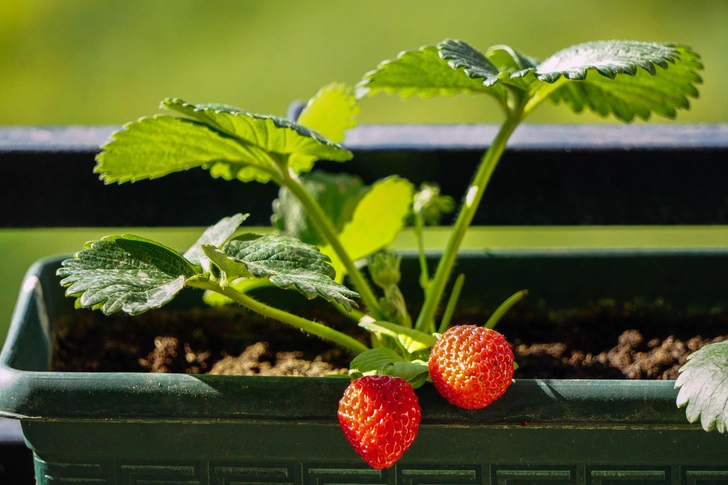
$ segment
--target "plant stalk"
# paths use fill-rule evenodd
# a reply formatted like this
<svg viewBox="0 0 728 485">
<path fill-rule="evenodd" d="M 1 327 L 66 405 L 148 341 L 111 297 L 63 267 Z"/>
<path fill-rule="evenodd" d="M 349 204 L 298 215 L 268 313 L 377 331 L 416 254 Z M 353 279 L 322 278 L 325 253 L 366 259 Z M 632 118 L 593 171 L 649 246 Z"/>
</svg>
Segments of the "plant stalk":
<svg viewBox="0 0 728 485">
<path fill-rule="evenodd" d="M 426 258 L 424 242 L 424 222 L 421 213 L 415 211 L 414 215 L 415 227 L 415 232 L 414 230 L 418 248 L 418 256 L 420 267 L 420 276 L 419 281 L 425 295 L 425 297 L 430 283 L 429 272 Z"/>
<path fill-rule="evenodd" d="M 365 304 L 369 312 L 378 320 L 385 320 L 384 316 L 377 299 L 367 281 L 352 260 L 340 241 L 333 226 L 319 204 L 310 195 L 295 177 L 286 174 L 281 182 L 296 196 L 304 207 L 308 215 L 340 259 L 347 271 L 348 275 Z"/>
<path fill-rule="evenodd" d="M 456 279 L 452 290 L 439 328 L 438 333 L 442 334 L 449 328 L 450 322 L 455 311 L 465 280 L 465 276 L 462 272 Z"/>
<path fill-rule="evenodd" d="M 528 294 L 528 290 L 522 290 L 515 293 L 502 303 L 494 312 L 483 327 L 493 330 L 497 324 L 504 315 L 516 304 L 525 298 Z"/>
<path fill-rule="evenodd" d="M 434 317 L 442 298 L 460 247 L 466 233 L 473 219 L 488 183 L 506 146 L 508 139 L 522 119 L 524 104 L 521 103 L 513 109 L 483 157 L 472 183 L 466 193 L 462 207 L 449 238 L 443 255 L 429 286 L 423 307 L 418 317 L 415 327 L 418 330 L 429 333 L 434 332 Z"/>
<path fill-rule="evenodd" d="M 263 316 L 275 319 L 340 346 L 346 348 L 356 355 L 369 350 L 367 346 L 355 339 L 341 332 L 321 324 L 267 305 L 249 296 L 228 287 L 223 288 L 213 282 L 205 281 L 190 283 L 191 286 L 217 292 L 229 298 L 239 304 Z"/>
</svg>

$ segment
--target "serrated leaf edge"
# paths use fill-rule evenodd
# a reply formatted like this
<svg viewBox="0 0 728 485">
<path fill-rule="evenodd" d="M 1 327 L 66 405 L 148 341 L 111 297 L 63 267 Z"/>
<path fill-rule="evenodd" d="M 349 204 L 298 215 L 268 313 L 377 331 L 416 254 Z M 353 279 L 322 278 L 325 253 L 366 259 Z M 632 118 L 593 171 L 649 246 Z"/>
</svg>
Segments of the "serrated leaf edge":
<svg viewBox="0 0 728 485">
<path fill-rule="evenodd" d="M 703 385 L 695 391 L 690 388 L 697 380 L 706 380 L 702 375 L 710 372 L 709 380 L 717 373 L 725 372 L 721 367 L 713 365 L 701 365 L 691 362 L 696 355 L 711 345 L 728 345 L 728 341 L 707 345 L 687 356 L 686 363 L 678 370 L 679 375 L 675 382 L 674 388 L 679 390 L 676 402 L 677 408 L 685 408 L 685 412 L 688 422 L 693 423 L 700 421 L 701 427 L 707 432 L 716 429 L 721 433 L 725 433 L 728 420 L 728 399 L 723 404 L 722 411 L 710 416 L 705 414 L 705 405 L 712 397 L 717 388 L 712 389 L 711 398 L 701 399 L 699 408 L 695 409 L 695 397 L 702 391 Z M 728 376 L 724 376 L 723 383 L 728 382 Z M 687 370 L 693 374 L 689 380 Z M 699 367 L 694 370 L 692 366 Z"/>
<path fill-rule="evenodd" d="M 410 91 L 404 91 L 398 88 L 381 87 L 373 88 L 367 86 L 372 80 L 371 78 L 384 70 L 388 64 L 394 63 L 399 61 L 406 55 L 424 52 L 429 49 L 437 49 L 437 46 L 431 45 L 424 45 L 419 48 L 414 50 L 404 50 L 398 53 L 395 58 L 382 61 L 378 64 L 376 68 L 365 73 L 362 79 L 354 87 L 354 93 L 357 99 L 361 99 L 367 96 L 372 96 L 378 93 L 383 92 L 389 95 L 397 95 L 405 99 L 416 95 L 423 99 L 431 98 L 436 95 L 449 96 L 453 96 L 459 94 L 472 94 L 479 93 L 488 94 L 487 90 L 479 91 L 474 89 L 462 88 L 447 88 L 415 89 Z"/>
<path fill-rule="evenodd" d="M 186 119 L 188 119 L 184 113 L 174 108 L 175 104 L 184 107 L 189 107 L 194 112 L 212 112 L 216 114 L 224 113 L 236 117 L 245 117 L 272 123 L 276 129 L 287 129 L 294 132 L 300 136 L 313 139 L 320 144 L 333 148 L 344 155 L 339 161 L 350 160 L 353 156 L 352 152 L 342 145 L 330 140 L 311 128 L 291 121 L 281 117 L 270 115 L 262 115 L 249 112 L 233 106 L 226 106 L 232 110 L 217 109 L 213 107 L 203 105 L 199 106 L 176 97 L 167 97 L 160 104 L 160 109 L 165 109 L 177 112 Z M 251 140 L 241 138 L 234 133 L 231 133 L 218 126 L 214 126 L 203 122 L 204 125 L 213 130 L 220 132 L 243 142 L 257 146 L 267 151 L 266 147 L 261 147 Z"/>
<path fill-rule="evenodd" d="M 465 75 L 474 80 L 482 79 L 484 87 L 494 87 L 500 82 L 506 82 L 510 79 L 516 79 L 525 77 L 530 74 L 540 81 L 553 84 L 563 77 L 572 81 L 582 81 L 586 79 L 589 71 L 594 71 L 607 78 L 612 79 L 621 74 L 635 76 L 640 68 L 652 75 L 656 75 L 655 65 L 667 70 L 670 63 L 674 64 L 682 55 L 680 49 L 684 50 L 687 55 L 691 56 L 696 65 L 692 72 L 696 79 L 688 83 L 693 89 L 695 83 L 703 82 L 696 71 L 704 67 L 699 60 L 701 56 L 689 46 L 677 43 L 654 43 L 671 48 L 672 54 L 661 62 L 652 62 L 642 65 L 636 65 L 634 69 L 616 73 L 612 75 L 600 69 L 596 66 L 586 66 L 581 74 L 575 74 L 568 71 L 552 72 L 547 75 L 538 73 L 538 67 L 519 70 L 514 72 L 501 71 L 495 79 L 487 79 L 462 66 L 452 62 L 441 56 L 448 66 L 455 70 L 462 69 Z M 440 45 L 446 42 L 466 42 L 456 39 L 445 39 L 436 46 L 425 45 L 416 50 L 406 50 L 399 53 L 396 58 L 383 61 L 373 70 L 367 72 L 355 87 L 355 92 L 358 99 L 382 92 L 389 94 L 397 94 L 404 98 L 411 97 L 415 94 L 422 98 L 429 98 L 436 94 L 447 96 L 464 93 L 469 95 L 478 93 L 489 94 L 487 90 L 481 91 L 464 88 L 416 89 L 408 91 L 397 88 L 371 88 L 366 86 L 371 82 L 371 78 L 383 70 L 387 64 L 398 61 L 404 56 L 411 53 L 423 52 L 427 49 L 437 48 L 440 54 Z M 693 93 L 688 93 L 689 97 L 697 97 L 697 90 Z M 613 40 L 604 42 L 626 42 Z M 547 61 L 561 50 L 546 59 Z M 582 44 L 576 44 L 563 50 Z M 501 44 L 497 47 L 509 47 Z"/>
</svg>

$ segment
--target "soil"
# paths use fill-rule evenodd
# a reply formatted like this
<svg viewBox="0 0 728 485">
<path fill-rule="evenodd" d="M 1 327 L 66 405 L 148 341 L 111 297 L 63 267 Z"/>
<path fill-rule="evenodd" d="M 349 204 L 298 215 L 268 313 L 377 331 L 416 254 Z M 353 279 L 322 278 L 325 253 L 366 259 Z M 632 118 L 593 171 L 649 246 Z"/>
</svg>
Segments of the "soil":
<svg viewBox="0 0 728 485">
<path fill-rule="evenodd" d="M 51 369 L 61 371 L 209 373 L 214 374 L 321 376 L 346 373 L 351 356 L 347 352 L 274 321 L 261 318 L 241 308 L 225 307 L 221 308 L 197 308 L 186 311 L 162 309 L 134 317 L 122 316 L 103 317 L 100 313 L 83 310 L 58 321 Z M 638 379 L 674 379 L 690 353 L 709 343 L 728 339 L 728 317 L 717 314 L 676 315 L 662 302 L 630 302 L 620 306 L 605 300 L 587 308 L 554 312 L 530 309 L 513 314 L 500 322 L 498 329 L 510 340 L 518 365 L 515 378 Z M 312 309 L 306 317 L 355 334 L 364 343 L 368 335 L 339 313 Z M 474 305 L 454 319 L 455 324 L 484 322 L 488 315 Z"/>
<path fill-rule="evenodd" d="M 346 373 L 351 356 L 344 350 L 332 347 L 329 343 L 303 335 L 300 331 L 271 320 L 265 319 L 240 308 L 224 307 L 220 308 L 196 308 L 186 311 L 162 309 L 133 317 L 122 315 L 104 317 L 98 312 L 79 310 L 72 315 L 58 320 L 51 365 L 52 370 L 70 372 L 135 372 L 208 374 L 321 376 Z M 354 330 L 363 341 L 367 336 L 341 315 L 326 315 L 326 322 L 335 328 L 346 325 Z M 315 313 L 304 316 L 319 321 L 322 316 Z M 302 342 L 306 344 L 304 350 L 300 350 Z"/>
</svg>

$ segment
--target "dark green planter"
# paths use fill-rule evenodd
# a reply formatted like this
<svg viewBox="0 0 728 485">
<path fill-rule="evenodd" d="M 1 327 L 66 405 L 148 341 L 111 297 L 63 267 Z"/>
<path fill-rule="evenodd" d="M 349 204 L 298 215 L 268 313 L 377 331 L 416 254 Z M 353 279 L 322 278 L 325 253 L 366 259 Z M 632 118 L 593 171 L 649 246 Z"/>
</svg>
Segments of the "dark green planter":
<svg viewBox="0 0 728 485">
<path fill-rule="evenodd" d="M 347 381 L 337 379 L 204 376 L 158 374 L 96 374 L 47 372 L 54 319 L 73 308 L 71 300 L 64 298 L 55 273 L 59 259 L 41 261 L 30 269 L 21 292 L 9 338 L 0 357 L 0 415 L 21 420 L 26 442 L 35 452 L 35 468 L 38 485 L 63 484 L 153 485 L 170 484 L 237 485 L 259 483 L 326 484 L 363 483 L 524 485 L 529 484 L 639 484 L 700 485 L 728 483 L 728 438 L 687 423 L 683 411 L 676 408 L 672 381 L 623 381 L 517 380 L 500 400 L 482 411 L 467 411 L 448 405 L 429 384 L 418 390 L 424 418 L 417 440 L 395 467 L 380 472 L 368 468 L 345 441 L 334 413 Z M 607 297 L 621 303 L 640 296 L 648 301 L 661 297 L 677 312 L 707 313 L 728 306 L 728 293 L 708 275 L 728 273 L 728 250 L 686 251 L 497 252 L 465 254 L 458 265 L 468 276 L 469 298 L 479 298 L 488 305 L 523 287 L 530 289 L 529 305 L 555 310 L 572 308 Z M 502 275 L 496 288 L 477 275 Z M 417 268 L 414 259 L 406 259 L 404 272 Z"/>
</svg>

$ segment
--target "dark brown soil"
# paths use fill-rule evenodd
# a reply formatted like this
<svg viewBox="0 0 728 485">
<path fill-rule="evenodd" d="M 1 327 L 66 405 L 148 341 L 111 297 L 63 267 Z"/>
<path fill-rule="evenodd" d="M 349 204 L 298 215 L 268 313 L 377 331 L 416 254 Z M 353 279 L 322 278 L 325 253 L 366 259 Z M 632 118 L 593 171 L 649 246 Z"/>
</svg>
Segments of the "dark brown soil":
<svg viewBox="0 0 728 485">
<path fill-rule="evenodd" d="M 83 311 L 58 321 L 51 369 L 61 371 L 211 373 L 215 374 L 320 376 L 345 373 L 350 357 L 347 352 L 274 321 L 261 318 L 242 309 L 241 308 L 197 308 L 186 312 L 161 310 L 134 317 L 123 316 L 103 317 L 97 312 Z M 728 317 L 719 315 L 677 315 L 660 301 L 647 304 L 638 301 L 619 306 L 607 301 L 571 311 L 524 310 L 504 319 L 498 328 L 511 342 L 519 367 L 516 378 L 639 379 L 674 379 L 688 355 L 708 343 L 728 339 Z M 366 343 L 367 336 L 355 324 L 336 312 L 317 314 L 313 309 L 306 317 L 352 332 Z M 454 323 L 483 323 L 488 314 L 472 307 L 455 319 Z"/>
<path fill-rule="evenodd" d="M 688 355 L 706 344 L 725 340 L 726 336 L 720 336 L 713 339 L 705 339 L 699 336 L 693 337 L 685 342 L 670 335 L 666 339 L 654 338 L 647 341 L 638 330 L 626 330 L 618 337 L 616 345 L 608 350 L 604 350 L 596 354 L 572 348 L 563 343 L 546 343 L 526 344 L 519 341 L 513 348 L 516 359 L 520 366 L 516 373 L 516 377 L 549 378 L 553 377 L 579 379 L 595 378 L 634 379 L 677 379 L 678 370 L 686 361 Z"/>
<path fill-rule="evenodd" d="M 58 321 L 51 368 L 57 371 L 189 373 L 193 374 L 278 375 L 317 376 L 345 373 L 351 357 L 345 351 L 272 320 L 265 319 L 239 308 L 197 308 L 186 311 L 172 311 L 160 310 L 133 317 L 121 315 L 103 317 L 97 312 L 82 310 Z M 329 324 L 336 327 L 346 326 L 365 340 L 365 334 L 343 316 L 333 314 L 326 317 Z M 307 318 L 318 320 L 319 315 L 311 314 Z M 261 342 L 260 335 L 266 335 L 265 340 Z M 305 350 L 299 350 L 304 342 Z"/>
</svg>

